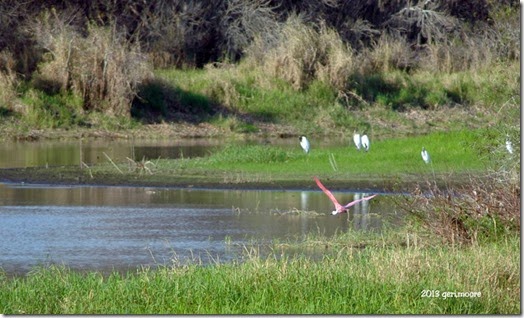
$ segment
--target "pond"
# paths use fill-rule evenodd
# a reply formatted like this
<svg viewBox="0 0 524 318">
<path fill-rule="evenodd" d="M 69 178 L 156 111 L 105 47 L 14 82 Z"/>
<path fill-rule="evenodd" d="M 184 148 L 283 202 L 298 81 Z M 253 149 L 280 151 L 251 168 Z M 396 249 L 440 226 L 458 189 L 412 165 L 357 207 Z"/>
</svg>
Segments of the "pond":
<svg viewBox="0 0 524 318">
<path fill-rule="evenodd" d="M 0 267 L 9 274 L 28 273 L 35 265 L 63 264 L 77 270 L 123 271 L 140 267 L 170 264 L 175 260 L 183 262 L 192 261 L 203 262 L 228 261 L 239 258 L 243 249 L 254 242 L 259 244 L 298 239 L 317 234 L 328 236 L 351 230 L 380 231 L 385 223 L 396 224 L 401 222 L 402 216 L 394 207 L 392 195 L 383 194 L 369 201 L 365 201 L 351 208 L 350 213 L 332 216 L 333 205 L 322 191 L 219 190 L 211 189 L 99 186 L 55 186 L 9 183 L 0 184 L 0 229 L 3 239 L 0 245 Z M 78 159 L 74 154 L 75 145 L 55 143 L 50 150 L 34 145 L 9 149 L 7 153 L 20 153 L 10 161 L 3 157 L 1 161 L 6 166 L 42 165 L 44 157 L 48 164 L 69 164 Z M 189 156 L 205 155 L 214 144 L 160 145 L 110 145 L 94 143 L 84 149 L 84 154 L 91 152 L 90 160 L 98 161 L 96 153 L 111 149 L 120 156 L 127 156 L 129 151 L 153 153 L 163 157 L 176 156 L 182 152 Z M 333 192 L 340 202 L 348 202 L 366 194 L 345 192 Z M 54 153 L 68 152 L 72 153 L 67 161 Z M 32 154 L 32 161 L 23 161 L 27 153 Z M 297 145 L 283 143 L 283 148 Z"/>
</svg>

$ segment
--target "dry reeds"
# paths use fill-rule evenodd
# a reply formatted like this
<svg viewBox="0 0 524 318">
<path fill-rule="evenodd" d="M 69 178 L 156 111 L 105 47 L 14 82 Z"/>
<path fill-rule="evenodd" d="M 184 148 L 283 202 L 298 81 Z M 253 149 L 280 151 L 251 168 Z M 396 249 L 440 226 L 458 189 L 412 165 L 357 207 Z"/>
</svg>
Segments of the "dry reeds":
<svg viewBox="0 0 524 318">
<path fill-rule="evenodd" d="M 70 91 L 82 97 L 84 110 L 89 111 L 94 110 L 117 116 L 129 116 L 130 112 L 131 102 L 135 95 L 137 85 L 144 79 L 150 76 L 148 67 L 138 48 L 125 41 L 115 27 L 106 28 L 89 25 L 85 36 L 68 24 L 69 20 L 74 20 L 74 16 L 62 16 L 52 11 L 43 14 L 34 26 L 36 37 L 41 46 L 47 51 L 44 61 L 40 64 L 38 73 L 35 77 L 35 85 L 48 90 L 65 92 Z"/>
<path fill-rule="evenodd" d="M 371 47 L 363 50 L 363 51 L 359 56 L 360 62 L 360 72 L 364 74 L 384 73 L 392 71 L 396 69 L 407 69 L 416 65 L 415 55 L 404 37 L 395 37 L 384 33 L 377 41 L 373 43 Z"/>
<path fill-rule="evenodd" d="M 16 89 L 18 82 L 16 74 L 14 70 L 15 66 L 15 61 L 11 53 L 3 50 L 0 54 L 0 106 L 9 110 L 13 110 L 13 104 L 17 96 Z"/>
<path fill-rule="evenodd" d="M 316 79 L 326 82 L 340 90 L 345 88 L 349 75 L 353 70 L 354 59 L 352 51 L 342 40 L 337 32 L 322 24 L 317 29 L 304 23 L 300 16 L 291 16 L 286 22 L 282 28 L 278 42 L 274 48 L 269 50 L 261 62 L 263 69 L 269 73 L 288 82 L 297 90 L 303 89 Z M 252 48 L 248 52 L 257 51 Z"/>
</svg>

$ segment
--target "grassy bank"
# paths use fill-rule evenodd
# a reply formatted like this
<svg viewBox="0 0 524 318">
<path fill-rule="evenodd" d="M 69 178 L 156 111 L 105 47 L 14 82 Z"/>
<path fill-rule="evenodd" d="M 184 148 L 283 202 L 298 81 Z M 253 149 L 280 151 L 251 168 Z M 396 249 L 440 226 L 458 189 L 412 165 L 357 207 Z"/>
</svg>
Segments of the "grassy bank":
<svg viewBox="0 0 524 318">
<path fill-rule="evenodd" d="M 254 253 L 243 263 L 218 264 L 204 267 L 198 265 L 168 266 L 153 270 L 141 269 L 133 273 L 104 276 L 98 273 L 81 273 L 58 267 L 36 269 L 26 277 L 0 278 L 0 311 L 5 314 L 147 314 L 155 313 L 186 314 L 414 314 L 518 314 L 520 310 L 520 242 L 518 237 L 508 237 L 499 241 L 458 248 L 429 244 L 425 247 L 413 245 L 402 248 L 369 247 L 362 250 L 340 247 L 338 255 L 325 257 L 320 261 L 311 261 L 305 258 L 279 259 L 271 256 L 261 257 Z M 461 297 L 459 292 L 477 293 L 475 297 Z"/>
<path fill-rule="evenodd" d="M 100 154 L 105 163 L 90 166 L 86 165 L 78 166 L 22 169 L 6 169 L 0 172 L 0 176 L 3 180 L 45 183 L 127 184 L 132 185 L 227 187 L 248 186 L 266 188 L 294 188 L 315 187 L 311 177 L 315 175 L 324 180 L 329 180 L 331 188 L 342 188 L 369 187 L 373 188 L 406 191 L 405 185 L 412 183 L 410 187 L 425 179 L 446 183 L 466 182 L 469 175 L 485 174 L 492 161 L 488 153 L 482 153 L 486 145 L 484 135 L 490 130 L 477 130 L 446 133 L 435 133 L 422 136 L 372 140 L 370 152 L 358 151 L 351 143 L 351 135 L 347 136 L 343 146 L 321 147 L 322 139 L 311 138 L 312 150 L 306 155 L 299 146 L 297 137 L 295 147 L 287 148 L 257 142 L 249 145 L 232 143 L 212 151 L 206 157 L 173 159 L 153 158 L 148 159 L 136 158 L 114 158 Z M 497 153 L 503 158 L 509 157 L 504 148 L 504 138 L 499 136 Z M 420 155 L 423 146 L 428 150 L 432 158 L 432 164 L 425 164 Z"/>
<path fill-rule="evenodd" d="M 20 108 L 0 111 L 0 130 L 3 139 L 77 138 L 81 136 L 139 138 L 207 137 L 248 135 L 257 136 L 329 136 L 336 138 L 351 135 L 354 131 L 365 132 L 375 138 L 382 138 L 491 127 L 503 124 L 511 130 L 518 126 L 520 97 L 518 91 L 519 62 L 490 65 L 485 68 L 451 73 L 433 73 L 423 70 L 408 72 L 397 70 L 382 71 L 378 74 L 358 74 L 350 91 L 343 92 L 317 79 L 299 90 L 260 67 L 245 62 L 235 65 L 195 70 L 157 70 L 153 78 L 142 84 L 131 110 L 131 116 L 116 116 L 82 109 L 82 101 L 78 96 L 68 93 L 50 93 L 25 84 L 17 86 L 12 102 Z"/>
</svg>

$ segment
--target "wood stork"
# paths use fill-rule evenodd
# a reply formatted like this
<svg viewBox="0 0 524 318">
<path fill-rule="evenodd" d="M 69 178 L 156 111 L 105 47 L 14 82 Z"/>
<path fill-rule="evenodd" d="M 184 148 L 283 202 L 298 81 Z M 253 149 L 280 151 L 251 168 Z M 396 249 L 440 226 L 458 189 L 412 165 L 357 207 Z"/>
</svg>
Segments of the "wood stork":
<svg viewBox="0 0 524 318">
<path fill-rule="evenodd" d="M 300 138 L 299 136 L 300 144 L 300 145 L 307 155 L 309 153 L 310 149 L 310 144 L 308 140 L 305 136 L 301 136 Z"/>
<path fill-rule="evenodd" d="M 365 197 L 352 201 L 349 203 L 343 206 L 339 203 L 332 193 L 323 185 L 317 177 L 313 177 L 318 186 L 330 199 L 333 203 L 335 207 L 335 211 L 332 211 L 332 215 L 338 215 L 336 214 L 344 213 L 348 211 L 350 207 L 360 202 L 369 200 L 376 196 L 377 194 Z"/>
<path fill-rule="evenodd" d="M 360 151 L 360 149 L 362 145 L 361 141 L 361 137 L 360 134 L 358 134 L 354 133 L 353 138 L 354 143 L 358 151 Z"/>
<path fill-rule="evenodd" d="M 361 138 L 361 142 L 362 146 L 365 150 L 366 152 L 369 151 L 370 146 L 370 142 L 368 137 L 367 135 L 363 135 Z"/>
</svg>

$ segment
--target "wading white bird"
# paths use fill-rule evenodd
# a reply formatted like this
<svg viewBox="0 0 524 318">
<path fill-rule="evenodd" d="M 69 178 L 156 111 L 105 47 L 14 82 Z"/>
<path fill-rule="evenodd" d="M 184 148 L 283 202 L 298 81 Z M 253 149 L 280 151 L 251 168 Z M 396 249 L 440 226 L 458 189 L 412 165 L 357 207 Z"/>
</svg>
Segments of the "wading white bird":
<svg viewBox="0 0 524 318">
<path fill-rule="evenodd" d="M 300 138 L 299 136 L 300 144 L 300 145 L 307 155 L 308 152 L 309 154 L 310 148 L 310 144 L 308 140 L 305 136 L 301 136 Z"/>
<path fill-rule="evenodd" d="M 363 135 L 361 138 L 361 142 L 362 146 L 365 150 L 365 151 L 369 151 L 370 146 L 370 142 L 368 137 L 367 135 Z"/>
<path fill-rule="evenodd" d="M 359 152 L 361 147 L 362 146 L 360 134 L 354 134 L 353 136 L 353 140 L 356 147 Z"/>
<path fill-rule="evenodd" d="M 351 206 L 352 206 L 360 202 L 369 200 L 376 196 L 378 194 L 376 194 L 358 199 L 351 202 L 343 206 L 339 203 L 332 193 L 323 185 L 317 177 L 314 177 L 314 179 L 320 189 L 328 196 L 335 206 L 335 210 L 331 212 L 333 216 L 334 215 L 347 212 Z"/>
<path fill-rule="evenodd" d="M 425 148 L 426 147 L 423 147 L 421 153 L 422 158 L 426 164 L 430 163 L 431 161 L 430 155 L 429 154 Z"/>
</svg>

